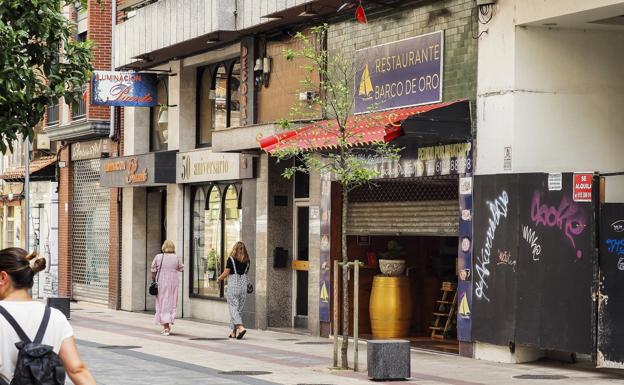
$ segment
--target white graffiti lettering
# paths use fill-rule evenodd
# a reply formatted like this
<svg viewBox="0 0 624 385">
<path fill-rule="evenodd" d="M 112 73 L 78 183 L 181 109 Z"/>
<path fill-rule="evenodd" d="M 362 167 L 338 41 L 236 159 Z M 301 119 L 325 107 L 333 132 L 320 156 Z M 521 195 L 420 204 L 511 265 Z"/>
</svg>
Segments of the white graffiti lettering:
<svg viewBox="0 0 624 385">
<path fill-rule="evenodd" d="M 537 236 L 535 231 L 529 227 L 530 226 L 525 225 L 522 232 L 524 240 L 529 243 L 531 249 L 533 261 L 539 261 L 539 257 L 541 253 L 541 246 L 538 242 L 539 238 Z"/>
<path fill-rule="evenodd" d="M 490 213 L 484 246 L 477 257 L 476 269 L 477 279 L 475 291 L 475 295 L 480 299 L 484 299 L 489 302 L 490 300 L 486 294 L 486 289 L 488 288 L 487 279 L 490 275 L 488 267 L 490 263 L 490 254 L 495 238 L 496 230 L 500 222 L 500 217 L 507 218 L 509 198 L 507 192 L 503 190 L 501 194 L 492 202 L 487 200 L 485 204 L 489 207 Z"/>
</svg>

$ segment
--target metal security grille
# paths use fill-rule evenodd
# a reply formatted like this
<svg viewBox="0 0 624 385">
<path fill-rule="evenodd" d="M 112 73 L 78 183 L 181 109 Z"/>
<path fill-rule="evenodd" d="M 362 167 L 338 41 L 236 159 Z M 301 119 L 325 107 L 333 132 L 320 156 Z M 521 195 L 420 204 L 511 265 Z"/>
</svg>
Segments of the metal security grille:
<svg viewBox="0 0 624 385">
<path fill-rule="evenodd" d="M 381 180 L 375 181 L 371 184 L 360 187 L 349 193 L 349 202 L 394 202 L 419 201 L 458 200 L 458 175 L 450 175 L 448 176 L 439 176 L 412 178 Z"/>
<path fill-rule="evenodd" d="M 109 257 L 109 189 L 100 187 L 99 183 L 100 173 L 100 159 L 73 162 L 73 171 L 72 246 L 72 291 L 74 299 L 108 303 Z"/>
<path fill-rule="evenodd" d="M 458 196 L 459 185 L 457 176 L 436 176 L 432 177 L 385 180 L 353 190 L 349 196 L 347 227 L 347 234 L 352 235 L 453 236 L 458 236 L 459 211 Z"/>
</svg>

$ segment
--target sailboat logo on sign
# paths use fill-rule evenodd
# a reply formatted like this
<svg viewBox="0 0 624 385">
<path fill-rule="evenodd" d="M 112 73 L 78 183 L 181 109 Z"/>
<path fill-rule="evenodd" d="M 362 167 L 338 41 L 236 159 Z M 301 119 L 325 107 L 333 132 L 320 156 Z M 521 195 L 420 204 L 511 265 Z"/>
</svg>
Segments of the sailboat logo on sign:
<svg viewBox="0 0 624 385">
<path fill-rule="evenodd" d="M 359 86 L 359 90 L 358 94 L 362 100 L 371 100 L 373 97 L 373 86 L 371 81 L 369 69 L 367 63 L 362 74 Z"/>
</svg>

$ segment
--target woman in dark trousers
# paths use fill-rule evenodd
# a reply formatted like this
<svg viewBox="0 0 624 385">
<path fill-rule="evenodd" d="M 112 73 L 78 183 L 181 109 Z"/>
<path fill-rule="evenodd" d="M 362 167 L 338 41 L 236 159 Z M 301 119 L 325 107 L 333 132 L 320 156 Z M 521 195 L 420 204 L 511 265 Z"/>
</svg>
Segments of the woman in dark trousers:
<svg viewBox="0 0 624 385">
<path fill-rule="evenodd" d="M 241 316 L 247 294 L 248 280 L 247 274 L 250 266 L 250 259 L 244 243 L 239 241 L 234 245 L 226 264 L 224 271 L 218 278 L 219 282 L 227 278 L 227 287 L 226 298 L 228 303 L 230 315 L 230 338 L 242 339 L 246 333 Z"/>
</svg>

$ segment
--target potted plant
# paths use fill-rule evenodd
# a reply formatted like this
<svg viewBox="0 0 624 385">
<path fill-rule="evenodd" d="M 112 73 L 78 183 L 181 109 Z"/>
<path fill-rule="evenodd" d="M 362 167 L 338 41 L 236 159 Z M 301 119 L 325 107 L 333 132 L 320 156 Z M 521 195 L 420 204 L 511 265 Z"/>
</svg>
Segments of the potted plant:
<svg viewBox="0 0 624 385">
<path fill-rule="evenodd" d="M 213 279 L 215 275 L 216 269 L 217 257 L 217 253 L 215 249 L 211 249 L 207 255 L 205 271 L 209 279 Z"/>
<path fill-rule="evenodd" d="M 406 261 L 402 258 L 405 253 L 401 247 L 396 240 L 392 240 L 388 242 L 387 251 L 380 253 L 379 265 L 381 270 L 382 274 L 390 276 L 399 276 L 403 274 L 405 270 L 406 265 Z"/>
</svg>

